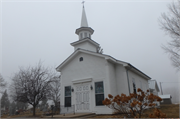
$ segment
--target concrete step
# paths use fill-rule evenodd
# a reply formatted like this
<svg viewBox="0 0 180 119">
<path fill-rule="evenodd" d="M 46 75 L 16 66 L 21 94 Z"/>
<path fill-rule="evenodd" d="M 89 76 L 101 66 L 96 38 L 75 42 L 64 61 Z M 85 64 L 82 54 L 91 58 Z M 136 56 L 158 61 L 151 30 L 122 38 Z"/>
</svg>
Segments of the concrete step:
<svg viewBox="0 0 180 119">
<path fill-rule="evenodd" d="M 78 117 L 81 118 L 92 118 L 97 116 L 95 113 L 94 115 L 90 115 L 82 117 Z"/>
<path fill-rule="evenodd" d="M 76 114 L 72 113 L 70 113 L 68 114 L 62 115 L 64 114 L 58 115 L 54 115 L 53 118 L 89 118 L 97 115 L 94 113 L 74 113 Z M 51 116 L 44 116 L 47 118 L 51 118 Z"/>
<path fill-rule="evenodd" d="M 90 113 L 88 114 L 84 114 L 75 116 L 74 114 L 74 117 L 71 118 L 86 118 L 95 117 L 97 115 L 94 113 Z"/>
</svg>

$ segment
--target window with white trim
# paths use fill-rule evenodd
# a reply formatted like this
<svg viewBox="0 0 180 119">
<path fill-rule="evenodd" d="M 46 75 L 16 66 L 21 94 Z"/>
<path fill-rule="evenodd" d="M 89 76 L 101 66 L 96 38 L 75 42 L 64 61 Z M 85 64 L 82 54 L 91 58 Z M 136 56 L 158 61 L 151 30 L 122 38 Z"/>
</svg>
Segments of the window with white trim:
<svg viewBox="0 0 180 119">
<path fill-rule="evenodd" d="M 65 104 L 64 103 L 65 107 L 71 107 L 71 86 L 66 86 L 65 89 L 65 100 L 64 102 Z"/>
<path fill-rule="evenodd" d="M 95 82 L 95 96 L 96 106 L 102 106 L 103 105 L 102 102 L 104 99 L 104 90 L 103 81 L 99 82 Z"/>
</svg>

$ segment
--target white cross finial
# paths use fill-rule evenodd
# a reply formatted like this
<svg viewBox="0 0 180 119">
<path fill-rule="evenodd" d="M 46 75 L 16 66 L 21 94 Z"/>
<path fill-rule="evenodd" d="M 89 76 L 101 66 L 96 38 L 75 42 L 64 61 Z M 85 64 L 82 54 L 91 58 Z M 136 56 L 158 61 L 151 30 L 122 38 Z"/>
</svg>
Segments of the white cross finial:
<svg viewBox="0 0 180 119">
<path fill-rule="evenodd" d="M 83 6 L 84 8 L 84 5 L 85 1 L 82 1 Z"/>
</svg>

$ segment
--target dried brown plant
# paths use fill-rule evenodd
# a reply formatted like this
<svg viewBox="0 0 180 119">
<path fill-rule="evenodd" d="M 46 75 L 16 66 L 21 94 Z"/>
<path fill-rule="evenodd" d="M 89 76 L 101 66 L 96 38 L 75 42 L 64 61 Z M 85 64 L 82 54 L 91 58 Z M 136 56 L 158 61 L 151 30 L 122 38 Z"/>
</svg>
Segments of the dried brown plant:
<svg viewBox="0 0 180 119">
<path fill-rule="evenodd" d="M 147 90 L 147 92 L 145 92 L 139 88 L 138 87 L 137 93 L 130 93 L 130 95 L 128 96 L 125 94 L 118 95 L 114 97 L 110 94 L 108 96 L 103 102 L 103 104 L 112 109 L 113 109 L 116 114 L 123 114 L 127 116 L 125 117 L 130 117 L 141 118 L 142 115 L 144 110 L 152 107 L 156 107 L 156 103 L 153 102 L 157 101 L 161 101 L 163 100 L 159 97 L 155 95 L 154 95 Z M 157 113 L 157 110 L 156 111 Z"/>
</svg>

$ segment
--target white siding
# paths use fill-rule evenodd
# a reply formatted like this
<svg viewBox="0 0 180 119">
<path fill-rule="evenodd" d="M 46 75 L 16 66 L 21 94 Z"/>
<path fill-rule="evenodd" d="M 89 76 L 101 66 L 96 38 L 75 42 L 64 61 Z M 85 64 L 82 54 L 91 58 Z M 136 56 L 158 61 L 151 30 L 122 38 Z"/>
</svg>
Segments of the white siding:
<svg viewBox="0 0 180 119">
<path fill-rule="evenodd" d="M 67 86 L 73 86 L 72 80 L 83 79 L 92 78 L 92 82 L 89 84 L 93 86 L 93 91 L 92 89 L 90 93 L 91 99 L 91 103 L 90 107 L 92 112 L 99 114 L 100 114 L 113 113 L 111 112 L 113 111 L 105 106 L 96 106 L 95 103 L 95 85 L 94 83 L 99 81 L 103 81 L 104 87 L 104 95 L 105 99 L 108 95 L 109 93 L 109 83 L 107 79 L 108 74 L 106 69 L 108 68 L 106 67 L 107 63 L 105 59 L 100 57 L 95 56 L 86 54 L 84 53 L 79 53 L 67 64 L 62 68 L 61 75 L 61 96 L 61 105 L 64 105 L 64 87 Z M 72 105 L 75 104 L 75 95 L 73 91 L 72 96 Z M 78 58 L 83 57 L 83 61 L 80 62 Z"/>
<path fill-rule="evenodd" d="M 148 81 L 149 85 L 150 90 L 151 89 L 155 89 L 155 81 L 154 80 L 150 80 Z"/>
<path fill-rule="evenodd" d="M 149 83 L 149 87 L 151 90 L 150 89 L 151 93 L 153 93 L 154 95 L 158 95 L 158 86 L 156 80 L 149 80 L 148 83 Z"/>
<path fill-rule="evenodd" d="M 90 77 L 94 79 L 100 79 L 105 78 L 105 60 L 102 58 L 91 55 L 88 55 L 84 53 L 79 53 L 77 56 L 72 59 L 72 61 L 71 61 L 62 68 L 62 76 L 66 76 L 61 78 L 63 78 L 64 82 L 69 82 L 67 83 L 71 82 L 71 80 L 75 79 L 79 79 L 86 78 Z M 81 57 L 83 57 L 83 61 L 80 62 L 79 59 Z"/>
<path fill-rule="evenodd" d="M 129 95 L 128 82 L 127 78 L 126 69 L 121 65 L 116 65 L 116 74 L 117 84 L 116 82 L 117 90 L 117 94 L 121 95 L 123 93 L 127 95 Z"/>
<path fill-rule="evenodd" d="M 95 101 L 95 82 L 103 81 L 104 89 L 104 98 L 108 98 L 108 94 L 112 94 L 113 96 L 120 95 L 123 93 L 127 95 L 129 95 L 129 93 L 127 75 L 126 69 L 122 65 L 118 64 L 114 64 L 110 62 L 105 60 L 103 57 L 99 57 L 92 55 L 84 53 L 79 53 L 70 61 L 62 68 L 61 73 L 61 96 L 61 105 L 64 105 L 64 87 L 66 86 L 70 86 L 74 88 L 74 83 L 73 85 L 72 80 L 85 79 L 91 78 L 93 80 L 92 81 L 87 83 L 93 86 L 93 90 L 90 90 L 90 100 L 91 98 L 90 104 L 90 108 L 91 112 L 98 114 L 110 114 L 114 111 L 104 106 L 96 106 Z M 142 82 L 142 87 L 146 89 L 148 89 L 148 81 L 140 76 L 136 74 L 131 71 L 128 71 L 129 80 L 130 86 L 130 90 L 131 94 L 133 92 L 132 79 L 134 79 L 136 83 L 136 89 L 141 87 L 141 83 L 139 82 Z M 72 105 L 76 104 L 75 103 L 75 92 L 72 92 L 72 96 L 71 101 L 72 99 Z M 80 62 L 78 58 L 83 57 L 83 61 Z"/>
<path fill-rule="evenodd" d="M 114 96 L 118 95 L 117 94 L 117 84 L 116 86 L 117 83 L 116 76 L 115 72 L 116 74 L 116 69 L 115 65 L 109 62 L 108 63 L 108 74 L 109 84 L 110 88 L 109 86 L 110 92 L 110 94 Z"/>
<path fill-rule="evenodd" d="M 148 81 L 148 80 L 143 78 L 143 77 L 140 76 L 129 70 L 128 72 L 129 76 L 130 90 L 131 93 L 133 93 L 133 85 L 132 81 L 134 78 L 136 86 L 136 90 L 139 88 L 141 88 L 141 86 L 140 82 L 142 82 L 142 87 L 145 92 L 148 88 L 149 90 Z"/>
<path fill-rule="evenodd" d="M 97 50 L 97 48 L 89 42 L 84 42 L 79 44 L 78 44 L 74 46 L 74 50 L 78 49 L 79 48 L 91 51 L 96 52 Z"/>
</svg>

